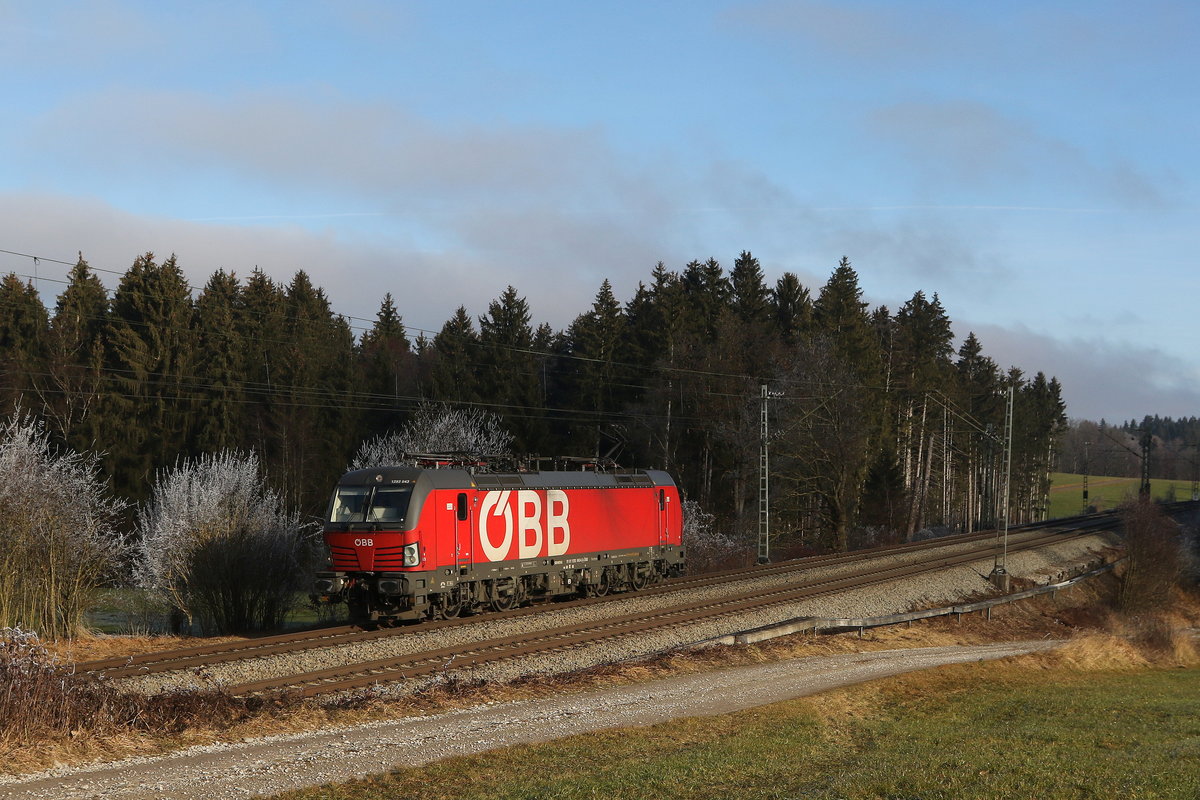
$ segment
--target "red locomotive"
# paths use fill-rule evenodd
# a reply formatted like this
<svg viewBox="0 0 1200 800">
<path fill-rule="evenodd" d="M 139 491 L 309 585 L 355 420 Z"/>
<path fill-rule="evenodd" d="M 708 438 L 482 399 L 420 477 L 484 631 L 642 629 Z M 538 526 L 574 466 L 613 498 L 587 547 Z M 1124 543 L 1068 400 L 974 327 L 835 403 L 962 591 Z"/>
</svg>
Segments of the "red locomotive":
<svg viewBox="0 0 1200 800">
<path fill-rule="evenodd" d="M 484 609 L 503 610 L 534 600 L 570 595 L 603 595 L 609 592 L 643 588 L 648 584 L 683 572 L 682 511 L 678 490 L 668 473 L 653 470 L 484 472 L 463 464 L 428 459 L 417 466 L 393 466 L 354 470 L 342 476 L 331 500 L 323 532 L 333 569 L 317 574 L 316 595 L 321 602 L 347 602 L 352 620 L 362 623 L 448 618 Z"/>
</svg>

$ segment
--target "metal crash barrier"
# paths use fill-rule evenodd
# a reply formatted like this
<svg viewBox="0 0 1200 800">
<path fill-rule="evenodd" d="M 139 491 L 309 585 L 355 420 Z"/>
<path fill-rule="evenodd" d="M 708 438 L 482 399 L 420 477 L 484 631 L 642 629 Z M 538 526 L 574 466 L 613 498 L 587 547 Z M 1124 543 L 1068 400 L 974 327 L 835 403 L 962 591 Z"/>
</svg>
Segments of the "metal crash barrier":
<svg viewBox="0 0 1200 800">
<path fill-rule="evenodd" d="M 993 607 L 1048 593 L 1052 594 L 1113 569 L 1123 558 L 1088 570 L 1070 579 L 976 602 L 875 617 L 859 618 L 834 618 L 800 617 L 708 640 L 702 644 L 749 644 L 804 631 L 814 631 L 826 633 L 837 633 L 857 630 L 861 636 L 865 629 L 911 622 L 935 617 L 955 615 L 960 618 L 963 614 L 985 612 L 990 620 Z"/>
</svg>

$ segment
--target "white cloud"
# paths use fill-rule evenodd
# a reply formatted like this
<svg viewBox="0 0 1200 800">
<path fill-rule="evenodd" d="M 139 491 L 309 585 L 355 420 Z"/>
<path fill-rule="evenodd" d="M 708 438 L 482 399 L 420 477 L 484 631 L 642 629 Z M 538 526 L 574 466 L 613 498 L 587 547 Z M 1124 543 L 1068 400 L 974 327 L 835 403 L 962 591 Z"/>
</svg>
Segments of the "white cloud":
<svg viewBox="0 0 1200 800">
<path fill-rule="evenodd" d="M 1004 369 L 1016 364 L 1028 378 L 1039 371 L 1058 378 L 1062 385 L 1068 416 L 1083 419 L 1117 421 L 1158 414 L 1177 418 L 1200 415 L 1200 376 L 1191 365 L 1158 349 L 1103 339 L 1059 339 L 1035 332 L 1022 325 L 1002 326 L 986 325 L 955 325 L 960 331 L 974 330 L 987 354 Z"/>
<path fill-rule="evenodd" d="M 891 61 L 897 59 L 908 61 L 929 51 L 930 46 L 940 47 L 946 37 L 934 37 L 912 24 L 913 15 L 908 9 L 904 11 L 803 0 L 764 0 L 736 4 L 722 15 L 722 19 L 768 35 L 796 39 L 825 52 L 862 59 Z M 943 25 L 951 21 L 943 19 Z"/>
<path fill-rule="evenodd" d="M 816 0 L 746 0 L 731 6 L 720 18 L 755 34 L 805 45 L 796 51 L 814 49 L 823 59 L 831 56 L 890 69 L 937 68 L 951 58 L 958 70 L 1001 79 L 1012 71 L 1043 76 L 1067 72 L 1083 83 L 1127 68 L 1132 60 L 1151 62 L 1178 54 L 1193 54 L 1197 10 L 1191 3 L 1145 2 L 1134 9 L 1122 3 L 1058 4 L 1002 4 L 985 7 L 953 2 L 836 2 Z"/>
<path fill-rule="evenodd" d="M 105 202 L 43 194 L 0 192 L 0 213 L 12 232 L 0 248 L 70 262 L 80 250 L 92 266 L 122 274 L 137 256 L 149 250 L 162 259 L 174 252 L 193 287 L 201 287 L 216 269 L 232 270 L 244 279 L 256 266 L 278 282 L 286 283 L 303 268 L 328 294 L 336 312 L 372 320 L 385 292 L 391 292 L 408 326 L 437 330 L 460 304 L 477 317 L 511 283 L 529 300 L 535 321 L 563 327 L 588 307 L 603 278 L 610 278 L 619 297 L 631 296 L 639 279 L 646 279 L 654 262 L 641 256 L 653 246 L 624 237 L 613 240 L 614 226 L 580 227 L 571 219 L 508 217 L 502 214 L 483 214 L 461 223 L 472 248 L 419 249 L 387 245 L 286 224 L 248 226 L 137 215 L 114 208 Z M 47 261 L 38 266 L 39 286 L 48 305 L 61 290 L 68 267 Z M 29 259 L 0 254 L 0 271 L 34 275 L 35 267 Z M 506 251 L 515 227 L 531 237 L 514 251 Z M 108 287 L 115 287 L 120 275 L 104 274 Z"/>
<path fill-rule="evenodd" d="M 594 206 L 613 206 L 654 191 L 653 183 L 628 179 L 637 168 L 628 157 L 617 158 L 597 129 L 498 124 L 489 126 L 438 124 L 389 103 L 351 100 L 331 90 L 303 94 L 255 93 L 224 97 L 193 93 L 110 90 L 67 102 L 32 125 L 22 148 L 59 161 L 66 169 L 121 179 L 129 168 L 178 181 L 200 169 L 227 184 L 256 183 L 272 187 L 340 192 L 371 199 L 393 211 L 436 210 L 448 203 L 486 204 L 500 193 L 509 205 L 517 202 L 589 209 Z M 669 174 L 673 166 L 660 163 L 653 166 Z"/>
<path fill-rule="evenodd" d="M 1050 186 L 1057 203 L 1064 198 L 1096 198 L 1107 204 L 1114 202 L 1135 207 L 1162 206 L 1166 200 L 1154 182 L 1127 163 L 1099 164 L 1073 144 L 1042 132 L 1037 125 L 1002 113 L 985 103 L 963 100 L 949 101 L 906 101 L 875 110 L 867 120 L 873 135 L 884 144 L 893 146 L 932 188 L 949 186 L 1009 192 L 1026 197 L 1035 185 Z M 1041 198 L 1036 194 L 1030 199 L 1036 202 Z"/>
</svg>

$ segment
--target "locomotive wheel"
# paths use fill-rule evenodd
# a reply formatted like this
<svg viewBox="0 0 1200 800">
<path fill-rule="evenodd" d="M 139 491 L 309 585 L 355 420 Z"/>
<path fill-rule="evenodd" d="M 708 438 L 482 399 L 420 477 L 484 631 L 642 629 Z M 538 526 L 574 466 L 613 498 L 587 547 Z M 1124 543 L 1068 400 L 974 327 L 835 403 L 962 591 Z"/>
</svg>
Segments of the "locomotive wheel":
<svg viewBox="0 0 1200 800">
<path fill-rule="evenodd" d="M 463 609 L 463 604 L 460 596 L 456 590 L 454 593 L 445 594 L 441 595 L 440 601 L 433 607 L 432 611 L 434 619 L 453 619 L 458 617 Z"/>
<path fill-rule="evenodd" d="M 630 567 L 630 584 L 633 590 L 642 590 L 648 585 L 650 578 L 648 572 L 644 574 L 640 568 L 644 565 L 638 564 L 632 564 Z"/>
<path fill-rule="evenodd" d="M 599 582 L 589 587 L 592 595 L 598 597 L 608 595 L 612 588 L 611 576 L 608 569 L 604 569 L 601 573 Z"/>
<path fill-rule="evenodd" d="M 518 603 L 518 585 L 513 578 L 503 578 L 495 581 L 495 598 L 488 604 L 493 611 L 504 611 L 515 607 Z"/>
</svg>

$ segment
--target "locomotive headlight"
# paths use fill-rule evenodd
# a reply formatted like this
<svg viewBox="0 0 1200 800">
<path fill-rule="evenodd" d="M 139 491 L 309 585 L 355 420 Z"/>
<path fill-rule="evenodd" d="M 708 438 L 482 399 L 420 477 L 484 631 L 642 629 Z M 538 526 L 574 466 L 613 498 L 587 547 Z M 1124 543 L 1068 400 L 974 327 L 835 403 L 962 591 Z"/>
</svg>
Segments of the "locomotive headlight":
<svg viewBox="0 0 1200 800">
<path fill-rule="evenodd" d="M 403 546 L 403 565 L 407 567 L 419 566 L 420 562 L 419 543 L 415 542 Z"/>
<path fill-rule="evenodd" d="M 330 595 L 335 594 L 341 591 L 345 584 L 344 578 L 340 576 L 332 576 L 318 575 L 314 585 L 314 588 L 317 594 L 326 595 Z"/>
<path fill-rule="evenodd" d="M 402 593 L 403 589 L 403 579 L 399 578 L 380 578 L 377 583 L 378 592 L 383 595 L 397 595 Z"/>
</svg>

